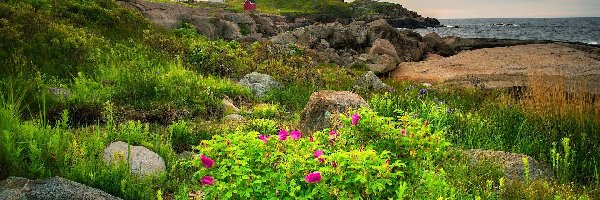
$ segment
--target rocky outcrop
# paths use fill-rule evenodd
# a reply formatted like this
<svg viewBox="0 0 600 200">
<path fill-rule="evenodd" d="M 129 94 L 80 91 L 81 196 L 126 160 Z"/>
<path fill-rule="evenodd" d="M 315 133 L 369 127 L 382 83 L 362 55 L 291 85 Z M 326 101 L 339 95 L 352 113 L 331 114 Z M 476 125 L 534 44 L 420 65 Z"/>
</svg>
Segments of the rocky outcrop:
<svg viewBox="0 0 600 200">
<path fill-rule="evenodd" d="M 553 175 L 550 169 L 542 165 L 532 157 L 526 155 L 507 152 L 476 149 L 472 149 L 464 151 L 467 156 L 471 162 L 471 164 L 479 164 L 483 162 L 491 162 L 498 165 L 503 168 L 506 177 L 510 179 L 514 179 L 522 181 L 526 179 L 526 169 L 530 180 L 541 179 L 549 180 L 553 179 Z M 528 167 L 526 168 L 523 161 L 523 158 L 526 158 L 528 163 Z"/>
<path fill-rule="evenodd" d="M 434 18 L 424 17 L 413 11 L 411 11 L 398 4 L 383 2 L 368 0 L 356 0 L 350 5 L 355 12 L 354 15 L 355 20 L 371 21 L 384 20 L 395 28 L 406 28 L 413 29 L 440 26 L 440 22 Z"/>
<path fill-rule="evenodd" d="M 249 88 L 251 92 L 255 94 L 260 97 L 263 97 L 267 91 L 271 90 L 271 89 L 279 87 L 280 84 L 276 81 L 271 78 L 271 76 L 265 74 L 261 74 L 256 72 L 252 72 L 252 73 L 246 75 L 241 79 L 239 83 L 243 86 Z"/>
<path fill-rule="evenodd" d="M 301 114 L 301 118 L 300 125 L 302 132 L 311 132 L 323 130 L 323 129 L 332 127 L 332 121 L 338 121 L 338 115 L 343 113 L 351 109 L 356 109 L 362 107 L 370 107 L 363 98 L 356 94 L 348 91 L 336 91 L 326 90 L 313 93 L 310 97 L 309 101 Z"/>
<path fill-rule="evenodd" d="M 160 173 L 164 172 L 166 169 L 165 162 L 162 157 L 150 150 L 144 147 L 140 146 L 135 146 L 131 145 L 128 149 L 128 144 L 124 142 L 119 141 L 111 143 L 107 148 L 104 149 L 103 155 L 103 159 L 108 163 L 114 164 L 120 161 L 125 161 L 129 155 L 129 160 L 130 170 L 132 174 L 141 175 L 143 176 L 148 175 Z"/>
<path fill-rule="evenodd" d="M 97 200 L 120 200 L 120 199 L 98 189 L 92 188 L 82 184 L 59 177 L 55 177 L 44 180 L 30 180 L 25 178 L 15 177 L 10 177 L 0 183 L 0 199 L 5 200 L 57 200 L 61 199 L 82 200 L 88 200 L 92 199 Z"/>
<path fill-rule="evenodd" d="M 406 81 L 439 83 L 434 85 L 455 85 L 465 87 L 472 87 L 488 89 L 498 89 L 527 88 L 531 81 L 541 83 L 547 88 L 557 83 L 556 88 L 563 88 L 568 92 L 582 92 L 596 94 L 600 94 L 600 63 L 598 57 L 599 50 L 595 51 L 591 49 L 584 51 L 560 44 L 531 44 L 515 46 L 480 49 L 462 52 L 450 57 L 422 62 L 403 62 L 390 74 L 395 80 Z"/>
<path fill-rule="evenodd" d="M 188 23 L 193 24 L 196 29 L 200 34 L 213 39 L 220 38 L 233 40 L 234 39 L 239 39 L 245 36 L 252 36 L 252 38 L 262 39 L 262 37 L 269 37 L 288 30 L 289 26 L 284 17 L 275 15 L 254 13 L 232 13 L 223 9 L 196 7 L 188 6 L 180 4 L 153 2 L 141 0 L 133 0 L 129 1 L 117 1 L 118 5 L 138 11 L 156 25 L 169 29 L 173 29 L 179 27 L 183 23 Z"/>
<path fill-rule="evenodd" d="M 339 23 L 317 24 L 298 29 L 275 36 L 270 40 L 274 43 L 282 45 L 296 44 L 322 53 L 324 61 L 335 62 L 342 65 L 348 65 L 356 61 L 362 62 L 365 64 L 379 64 L 372 70 L 384 73 L 394 69 L 399 62 L 410 61 L 418 61 L 426 52 L 428 46 L 421 42 L 421 36 L 411 31 L 405 31 L 396 29 L 392 27 L 383 20 L 379 20 L 369 23 L 361 21 L 356 21 L 346 25 Z M 364 59 L 362 54 L 369 54 L 372 59 Z M 381 61 L 386 63 L 364 63 L 369 61 Z M 381 70 L 376 70 L 376 68 L 382 68 L 383 65 L 390 65 L 390 67 L 385 67 Z"/>
</svg>

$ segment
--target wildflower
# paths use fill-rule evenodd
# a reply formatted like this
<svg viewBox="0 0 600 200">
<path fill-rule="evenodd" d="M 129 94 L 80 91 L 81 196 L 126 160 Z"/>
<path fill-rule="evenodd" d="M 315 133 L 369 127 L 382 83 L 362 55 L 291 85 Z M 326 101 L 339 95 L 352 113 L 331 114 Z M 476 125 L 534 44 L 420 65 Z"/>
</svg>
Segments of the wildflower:
<svg viewBox="0 0 600 200">
<path fill-rule="evenodd" d="M 390 164 L 390 159 L 386 159 L 386 164 L 390 165 L 388 164 Z"/>
<path fill-rule="evenodd" d="M 267 159 L 270 155 L 270 153 L 268 152 L 266 152 L 265 156 Z"/>
<path fill-rule="evenodd" d="M 313 142 L 314 138 L 313 140 L 313 136 L 312 133 L 309 137 L 309 141 L 312 142 Z"/>
<path fill-rule="evenodd" d="M 214 183 L 214 178 L 210 176 L 204 176 L 201 181 L 202 186 L 209 185 L 213 185 Z"/>
<path fill-rule="evenodd" d="M 335 130 L 331 130 L 330 133 L 330 140 L 335 140 L 337 137 L 337 132 Z"/>
<path fill-rule="evenodd" d="M 269 142 L 268 141 L 269 136 L 265 136 L 261 134 L 259 135 L 259 139 L 263 141 L 265 143 Z"/>
<path fill-rule="evenodd" d="M 316 150 L 313 155 L 316 159 L 317 158 L 321 156 L 322 154 L 323 156 L 323 151 L 321 150 Z"/>
<path fill-rule="evenodd" d="M 357 125 L 360 119 L 360 116 L 358 114 L 354 113 L 352 116 L 352 117 L 351 121 L 352 125 Z"/>
<path fill-rule="evenodd" d="M 286 140 L 288 136 L 288 132 L 284 129 L 281 129 L 279 132 L 279 139 L 283 141 L 284 141 Z"/>
<path fill-rule="evenodd" d="M 211 168 L 214 164 L 214 160 L 213 160 L 209 158 L 204 155 L 201 156 L 201 161 L 204 166 L 205 167 L 207 168 Z"/>
<path fill-rule="evenodd" d="M 401 131 L 402 136 L 406 137 L 407 136 L 406 131 L 407 130 L 403 129 Z"/>
<path fill-rule="evenodd" d="M 321 181 L 322 180 L 321 173 L 319 172 L 312 172 L 305 176 L 305 179 L 307 183 L 316 183 Z"/>
<path fill-rule="evenodd" d="M 334 161 L 332 161 L 332 167 L 335 168 L 337 167 L 337 163 Z"/>
<path fill-rule="evenodd" d="M 329 140 L 330 146 L 334 147 L 333 146 L 334 144 L 333 140 Z"/>
<path fill-rule="evenodd" d="M 301 138 L 302 135 L 300 131 L 298 130 L 293 130 L 290 135 L 293 140 L 299 140 L 297 139 Z"/>
<path fill-rule="evenodd" d="M 425 89 L 420 89 L 419 92 L 419 94 L 424 95 L 428 93 L 429 92 Z"/>
</svg>

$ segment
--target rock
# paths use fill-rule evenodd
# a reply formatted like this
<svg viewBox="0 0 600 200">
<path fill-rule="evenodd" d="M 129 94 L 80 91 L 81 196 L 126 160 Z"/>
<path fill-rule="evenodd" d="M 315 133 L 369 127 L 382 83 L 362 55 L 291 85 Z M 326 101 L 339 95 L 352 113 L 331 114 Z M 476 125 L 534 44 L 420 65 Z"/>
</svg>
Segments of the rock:
<svg viewBox="0 0 600 200">
<path fill-rule="evenodd" d="M 436 33 L 434 32 L 430 32 L 432 33 L 429 33 L 424 36 L 423 37 L 423 42 L 425 42 L 431 50 L 432 49 L 433 49 L 440 44 L 444 42 L 443 41 L 441 37 Z"/>
<path fill-rule="evenodd" d="M 339 116 L 337 115 L 352 109 L 357 109 L 361 107 L 370 107 L 363 98 L 356 94 L 348 91 L 337 91 L 325 90 L 323 91 L 315 92 L 310 96 L 309 101 L 301 114 L 300 128 L 304 132 L 312 132 L 321 130 L 332 127 L 332 121 L 337 121 Z"/>
<path fill-rule="evenodd" d="M 258 32 L 266 35 L 271 36 L 275 35 L 281 31 L 278 28 L 275 24 L 270 16 L 266 16 L 260 15 L 254 14 L 256 15 L 252 15 L 253 18 L 256 23 L 257 31 Z"/>
<path fill-rule="evenodd" d="M 529 167 L 529 176 L 530 180 L 541 179 L 551 180 L 553 177 L 552 171 L 542 165 L 532 157 L 526 155 L 506 152 L 500 151 L 496 151 L 476 149 L 472 149 L 464 151 L 469 158 L 472 164 L 477 164 L 483 161 L 490 161 L 503 167 L 506 177 L 512 179 L 525 180 L 525 170 L 522 157 L 526 157 L 528 159 Z"/>
<path fill-rule="evenodd" d="M 238 114 L 230 114 L 226 116 L 222 119 L 225 121 L 245 121 L 245 118 L 242 116 Z"/>
<path fill-rule="evenodd" d="M 70 96 L 71 92 L 69 90 L 62 88 L 54 87 L 52 87 L 47 90 L 52 98 L 61 99 L 66 99 Z"/>
<path fill-rule="evenodd" d="M 79 183 L 75 182 L 59 177 L 55 177 L 44 180 L 33 180 L 17 177 L 10 177 L 0 183 L 0 199 L 13 200 L 57 200 L 61 199 L 82 200 L 88 200 L 92 199 L 97 200 L 118 200 L 120 199 L 98 189 L 92 188 Z"/>
<path fill-rule="evenodd" d="M 298 39 L 295 35 L 292 34 L 292 32 L 286 32 L 284 33 L 283 33 L 273 37 L 270 39 L 273 43 L 282 45 L 286 45 L 293 44 L 297 43 Z"/>
<path fill-rule="evenodd" d="M 268 90 L 270 90 L 274 88 L 279 87 L 280 84 L 276 81 L 271 78 L 271 76 L 265 74 L 261 74 L 256 72 L 252 72 L 252 73 L 246 75 L 240 80 L 240 84 L 243 86 L 248 88 L 254 93 L 258 96 L 262 98 Z"/>
<path fill-rule="evenodd" d="M 388 40 L 384 39 L 376 39 L 369 51 L 369 54 L 385 54 L 394 57 L 398 57 L 398 54 L 396 50 L 394 45 L 389 42 Z"/>
<path fill-rule="evenodd" d="M 227 99 L 223 99 L 224 114 L 227 115 L 232 114 L 236 114 L 240 112 L 239 108 L 236 107 L 232 102 Z"/>
<path fill-rule="evenodd" d="M 217 24 L 216 22 L 216 28 L 217 26 L 220 30 L 220 35 L 222 38 L 232 40 L 241 38 L 242 36 L 239 26 L 235 23 L 230 21 L 223 20 L 219 20 Z"/>
<path fill-rule="evenodd" d="M 245 13 L 225 13 L 224 16 L 225 19 L 229 21 L 233 22 L 237 24 L 255 24 L 255 22 L 253 18 L 249 15 Z"/>
<path fill-rule="evenodd" d="M 426 54 L 424 60 L 425 61 L 439 60 L 445 58 L 443 57 L 442 56 L 437 54 L 429 53 L 430 54 Z"/>
<path fill-rule="evenodd" d="M 363 45 L 367 42 L 369 33 L 368 31 L 367 24 L 365 21 L 354 21 L 348 25 L 347 29 L 349 34 L 353 39 L 353 41 L 355 41 L 357 45 Z"/>
<path fill-rule="evenodd" d="M 140 146 L 135 146 L 131 145 L 130 148 L 130 152 L 129 161 L 131 173 L 133 174 L 145 176 L 146 175 L 155 174 L 165 172 L 166 168 L 163 158 L 154 152 L 144 147 Z M 119 141 L 111 143 L 107 148 L 104 149 L 103 158 L 107 163 L 112 163 L 120 159 L 124 160 L 127 158 L 128 148 L 128 144 L 124 142 Z"/>
<path fill-rule="evenodd" d="M 371 64 L 367 64 L 368 69 L 373 72 L 377 74 L 382 74 L 395 70 L 398 66 L 399 63 L 396 57 L 390 57 L 392 56 L 385 54 L 381 55 L 372 55 L 373 60 L 372 58 Z"/>
<path fill-rule="evenodd" d="M 393 89 L 393 88 L 382 82 L 372 71 L 368 71 L 363 75 L 356 80 L 354 85 L 353 87 L 353 91 L 359 92 L 363 93 L 371 91 L 388 91 Z"/>
</svg>

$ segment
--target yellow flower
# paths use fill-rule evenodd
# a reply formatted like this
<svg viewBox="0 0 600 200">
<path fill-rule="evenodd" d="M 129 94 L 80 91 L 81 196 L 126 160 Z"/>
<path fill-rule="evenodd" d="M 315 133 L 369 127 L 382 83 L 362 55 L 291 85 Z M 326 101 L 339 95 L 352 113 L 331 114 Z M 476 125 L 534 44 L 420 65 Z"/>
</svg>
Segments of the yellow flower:
<svg viewBox="0 0 600 200">
<path fill-rule="evenodd" d="M 417 155 L 417 154 L 416 150 L 410 150 L 410 155 L 414 157 L 418 156 Z"/>
</svg>

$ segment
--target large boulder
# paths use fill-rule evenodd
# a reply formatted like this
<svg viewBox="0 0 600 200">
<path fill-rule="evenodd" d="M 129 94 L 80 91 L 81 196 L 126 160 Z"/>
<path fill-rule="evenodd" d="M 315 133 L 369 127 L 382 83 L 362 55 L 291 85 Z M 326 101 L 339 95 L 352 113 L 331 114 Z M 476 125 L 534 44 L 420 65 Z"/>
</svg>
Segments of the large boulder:
<svg viewBox="0 0 600 200">
<path fill-rule="evenodd" d="M 432 33 L 428 33 L 424 36 L 423 37 L 423 42 L 424 42 L 432 49 L 439 45 L 441 43 L 443 43 L 443 39 L 436 33 L 434 32 L 430 32 Z"/>
<path fill-rule="evenodd" d="M 357 109 L 361 107 L 370 107 L 363 98 L 356 94 L 348 91 L 337 91 L 325 90 L 323 91 L 315 92 L 310 96 L 309 101 L 301 114 L 300 129 L 304 132 L 312 132 L 322 130 L 326 128 L 332 128 L 332 122 L 338 120 L 338 115 L 352 109 Z"/>
<path fill-rule="evenodd" d="M 263 97 L 267 91 L 271 90 L 271 89 L 279 87 L 280 84 L 276 81 L 271 78 L 271 76 L 265 74 L 261 74 L 256 72 L 252 72 L 252 73 L 246 75 L 241 79 L 239 83 L 243 86 L 249 88 L 251 92 L 255 94 L 260 97 Z"/>
<path fill-rule="evenodd" d="M 120 200 L 120 199 L 98 189 L 92 188 L 82 184 L 59 177 L 54 177 L 44 180 L 30 180 L 25 178 L 15 177 L 10 177 L 0 183 L 0 199 L 5 200 L 60 200 L 64 199 L 77 200 Z"/>
<path fill-rule="evenodd" d="M 353 87 L 353 91 L 363 93 L 374 91 L 389 91 L 393 89 L 393 88 L 384 83 L 376 76 L 374 72 L 370 71 L 368 71 L 356 80 L 354 85 Z"/>
<path fill-rule="evenodd" d="M 130 170 L 132 174 L 140 175 L 142 176 L 160 173 L 165 172 L 166 168 L 164 159 L 154 152 L 144 147 L 140 146 L 129 146 L 129 160 Z M 128 144 L 124 142 L 119 141 L 111 143 L 107 148 L 104 149 L 103 155 L 103 159 L 108 163 L 115 163 L 121 161 L 125 161 L 128 156 Z"/>
<path fill-rule="evenodd" d="M 369 37 L 371 41 L 370 43 L 372 44 L 378 39 L 386 39 L 395 46 L 399 57 L 401 62 L 408 61 L 419 61 L 422 56 L 423 56 L 427 49 L 427 45 L 421 42 L 422 38 L 414 32 L 410 31 L 401 31 L 392 27 L 384 20 L 377 20 L 368 24 L 369 28 Z"/>
<path fill-rule="evenodd" d="M 390 72 L 394 70 L 398 67 L 399 61 L 397 57 L 393 57 L 387 54 L 360 54 L 362 55 L 358 56 L 355 63 L 361 63 L 366 65 L 368 69 L 376 74 L 384 74 Z"/>
<path fill-rule="evenodd" d="M 385 39 L 376 39 L 369 51 L 369 54 L 384 54 L 388 55 L 392 57 L 398 57 L 398 54 L 394 45 L 387 40 Z"/>
<path fill-rule="evenodd" d="M 553 179 L 553 175 L 550 169 L 540 163 L 533 158 L 526 155 L 507 152 L 499 151 L 486 150 L 476 149 L 472 149 L 464 151 L 469 158 L 472 164 L 478 164 L 484 161 L 490 161 L 502 167 L 504 171 L 507 178 L 518 180 L 525 180 L 526 176 L 526 171 L 523 161 L 523 157 L 527 158 L 529 167 L 529 177 L 531 180 L 540 179 L 550 180 Z"/>
</svg>

